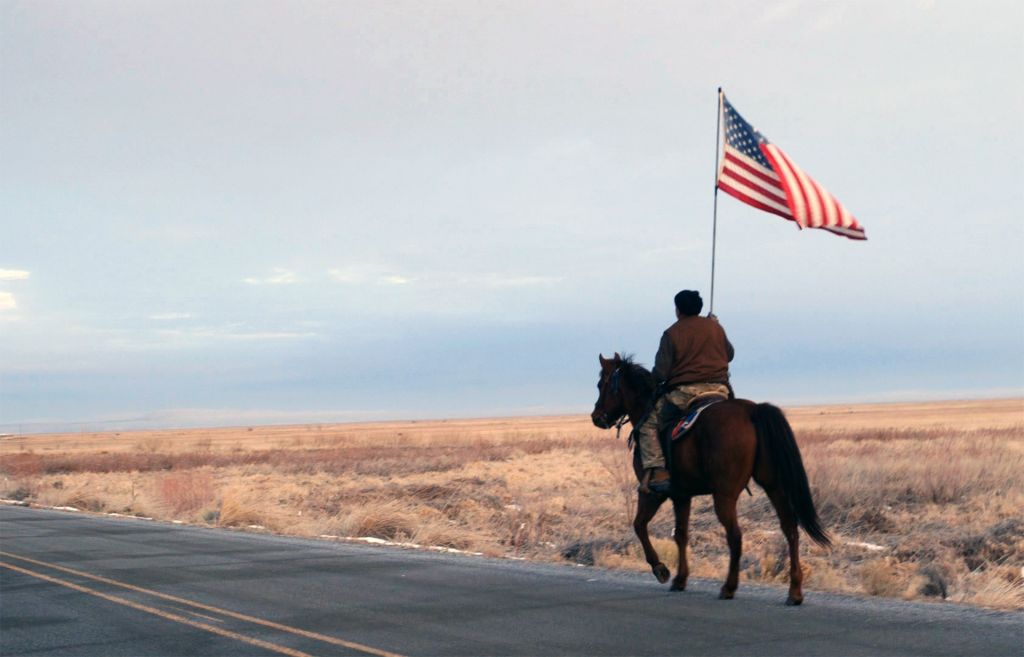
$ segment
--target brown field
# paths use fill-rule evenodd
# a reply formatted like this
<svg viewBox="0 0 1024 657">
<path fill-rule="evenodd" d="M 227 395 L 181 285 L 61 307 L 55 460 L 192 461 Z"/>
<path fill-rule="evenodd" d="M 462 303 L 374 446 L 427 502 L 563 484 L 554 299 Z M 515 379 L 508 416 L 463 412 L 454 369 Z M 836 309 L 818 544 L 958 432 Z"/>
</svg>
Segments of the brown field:
<svg viewBox="0 0 1024 657">
<path fill-rule="evenodd" d="M 506 556 L 647 571 L 630 528 L 636 489 L 625 445 L 611 431 L 597 431 L 584 416 L 258 427 L 20 436 L 0 440 L 0 498 L 233 527 L 259 526 L 269 531 L 308 536 L 368 537 Z M 804 407 L 786 409 L 800 444 L 820 514 L 837 541 L 829 552 L 804 541 L 805 588 L 919 599 L 946 599 L 1002 608 L 1024 608 L 1024 399 L 1009 400 Z M 743 580 L 780 584 L 785 581 L 784 542 L 766 497 L 757 488 L 739 504 L 744 537 Z M 707 498 L 698 499 L 691 520 L 691 575 L 724 579 L 728 553 L 724 537 Z M 664 562 L 674 563 L 670 510 L 663 510 L 651 527 Z"/>
</svg>

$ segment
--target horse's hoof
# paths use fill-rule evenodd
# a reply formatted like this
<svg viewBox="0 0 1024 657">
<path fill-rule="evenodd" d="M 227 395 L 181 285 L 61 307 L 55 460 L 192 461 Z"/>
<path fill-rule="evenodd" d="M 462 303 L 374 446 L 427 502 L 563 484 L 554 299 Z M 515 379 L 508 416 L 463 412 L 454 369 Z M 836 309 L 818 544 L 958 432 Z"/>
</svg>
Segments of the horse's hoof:
<svg viewBox="0 0 1024 657">
<path fill-rule="evenodd" d="M 803 600 L 802 596 L 800 597 L 795 597 L 791 595 L 787 597 L 786 606 L 798 606 L 802 604 Z"/>
<path fill-rule="evenodd" d="M 670 587 L 670 591 L 685 591 L 687 583 L 685 578 L 681 579 L 677 577 L 678 578 L 674 579 Z"/>
<path fill-rule="evenodd" d="M 652 566 L 652 571 L 659 583 L 666 583 L 670 578 L 671 573 L 664 564 L 660 563 Z"/>
<path fill-rule="evenodd" d="M 723 587 L 720 592 L 719 597 L 720 600 L 729 600 L 733 599 L 735 595 L 735 591 L 731 591 Z"/>
</svg>

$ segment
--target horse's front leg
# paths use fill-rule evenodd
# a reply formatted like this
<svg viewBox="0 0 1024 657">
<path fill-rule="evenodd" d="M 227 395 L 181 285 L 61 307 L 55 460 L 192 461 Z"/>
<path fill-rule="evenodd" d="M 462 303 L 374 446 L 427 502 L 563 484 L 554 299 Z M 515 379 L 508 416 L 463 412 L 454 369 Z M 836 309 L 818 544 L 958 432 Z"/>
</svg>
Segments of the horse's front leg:
<svg viewBox="0 0 1024 657">
<path fill-rule="evenodd" d="M 638 496 L 637 512 L 634 521 L 634 530 L 641 543 L 646 561 L 651 567 L 653 573 L 660 583 L 665 583 L 670 577 L 670 571 L 661 561 L 649 538 L 648 525 L 666 498 L 655 494 L 641 492 Z"/>
<path fill-rule="evenodd" d="M 675 531 L 674 536 L 678 553 L 678 570 L 670 588 L 674 591 L 685 591 L 688 575 L 687 551 L 688 539 L 688 529 L 691 507 L 691 496 L 673 498 L 675 518 Z"/>
</svg>

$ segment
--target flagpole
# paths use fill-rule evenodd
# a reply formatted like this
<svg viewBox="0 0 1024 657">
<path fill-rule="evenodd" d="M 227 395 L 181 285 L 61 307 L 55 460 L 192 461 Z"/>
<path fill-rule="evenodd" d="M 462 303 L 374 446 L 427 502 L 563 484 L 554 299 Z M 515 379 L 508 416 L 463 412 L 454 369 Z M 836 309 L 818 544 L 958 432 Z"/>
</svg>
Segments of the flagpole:
<svg viewBox="0 0 1024 657">
<path fill-rule="evenodd" d="M 719 156 L 721 137 L 720 126 L 722 106 L 722 88 L 718 86 L 718 111 L 716 117 L 716 143 L 715 166 L 715 178 L 713 212 L 713 232 L 712 243 L 711 276 L 709 315 L 713 314 L 715 279 L 715 262 L 717 230 L 717 207 Z"/>
</svg>

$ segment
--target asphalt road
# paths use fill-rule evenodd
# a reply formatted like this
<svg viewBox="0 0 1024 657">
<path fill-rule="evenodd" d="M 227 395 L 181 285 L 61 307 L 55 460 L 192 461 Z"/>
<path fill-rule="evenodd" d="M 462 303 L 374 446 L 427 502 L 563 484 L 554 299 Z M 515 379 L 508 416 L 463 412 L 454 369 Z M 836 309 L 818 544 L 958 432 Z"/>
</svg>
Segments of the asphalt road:
<svg viewBox="0 0 1024 657">
<path fill-rule="evenodd" d="M 1024 614 L 994 612 L 950 604 L 917 604 L 809 592 L 802 608 L 784 607 L 785 589 L 742 584 L 735 601 L 717 601 L 718 582 L 696 580 L 686 593 L 670 593 L 651 577 L 579 568 L 280 537 L 0 505 L 0 655 L 193 655 L 610 655 L 1024 655 Z"/>
</svg>

